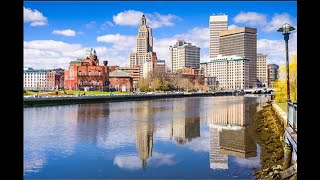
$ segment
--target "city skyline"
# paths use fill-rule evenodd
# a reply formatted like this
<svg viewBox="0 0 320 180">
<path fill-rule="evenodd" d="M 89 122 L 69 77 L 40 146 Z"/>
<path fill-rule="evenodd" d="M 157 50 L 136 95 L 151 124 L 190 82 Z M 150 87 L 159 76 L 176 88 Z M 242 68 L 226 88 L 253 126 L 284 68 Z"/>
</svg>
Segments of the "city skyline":
<svg viewBox="0 0 320 180">
<path fill-rule="evenodd" d="M 70 61 L 83 56 L 84 49 L 92 47 L 96 49 L 100 60 L 108 60 L 110 65 L 128 66 L 128 56 L 134 50 L 135 39 L 142 14 L 146 15 L 147 25 L 153 28 L 154 44 L 154 51 L 157 52 L 158 59 L 164 59 L 169 65 L 169 47 L 179 39 L 183 39 L 201 48 L 201 54 L 200 62 L 209 61 L 209 19 L 211 15 L 223 12 L 228 16 L 228 28 L 241 27 L 257 27 L 257 53 L 262 53 L 268 55 L 268 63 L 274 63 L 281 65 L 285 63 L 285 49 L 281 34 L 275 31 L 286 22 L 297 28 L 296 15 L 296 2 L 276 2 L 277 6 L 273 6 L 275 2 L 181 2 L 126 2 L 126 4 L 119 4 L 119 2 L 41 2 L 24 2 L 24 65 L 36 68 L 66 68 Z M 291 54 L 296 54 L 296 30 L 290 37 L 289 46 Z M 192 13 L 185 13 L 190 11 L 177 9 L 177 7 L 185 8 L 192 7 Z M 94 11 L 83 11 L 90 6 Z"/>
</svg>

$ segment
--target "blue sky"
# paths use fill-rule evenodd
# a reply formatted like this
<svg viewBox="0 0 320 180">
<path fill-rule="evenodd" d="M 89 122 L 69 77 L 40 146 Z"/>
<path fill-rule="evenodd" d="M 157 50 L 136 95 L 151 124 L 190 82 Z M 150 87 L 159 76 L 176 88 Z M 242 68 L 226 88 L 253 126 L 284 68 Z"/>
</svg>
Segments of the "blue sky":
<svg viewBox="0 0 320 180">
<path fill-rule="evenodd" d="M 137 33 L 141 14 L 145 14 L 147 18 L 147 24 L 153 29 L 154 47 L 159 59 L 165 59 L 169 65 L 169 46 L 174 44 L 177 39 L 183 39 L 201 47 L 201 62 L 208 61 L 209 34 L 208 30 L 209 16 L 215 13 L 225 13 L 228 17 L 229 28 L 248 26 L 246 27 L 256 27 L 258 31 L 258 52 L 267 54 L 269 63 L 284 64 L 284 43 L 282 35 L 276 31 L 285 21 L 297 28 L 297 2 L 24 2 L 24 65 L 36 68 L 50 68 L 61 67 L 66 68 L 71 60 L 83 56 L 86 48 L 95 47 L 100 60 L 109 60 L 109 64 L 123 66 L 128 65 L 128 56 L 130 52 L 134 51 L 135 37 Z M 297 36 L 295 31 L 290 38 L 290 50 L 292 54 L 296 53 Z"/>
</svg>

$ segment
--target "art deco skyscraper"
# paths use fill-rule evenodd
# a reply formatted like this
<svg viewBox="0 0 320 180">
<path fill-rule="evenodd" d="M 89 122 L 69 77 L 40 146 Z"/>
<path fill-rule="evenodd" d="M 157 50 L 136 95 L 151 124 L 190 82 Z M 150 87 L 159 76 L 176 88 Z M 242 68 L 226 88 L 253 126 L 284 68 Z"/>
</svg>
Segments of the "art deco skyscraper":
<svg viewBox="0 0 320 180">
<path fill-rule="evenodd" d="M 228 16 L 226 15 L 214 15 L 210 16 L 209 24 L 210 36 L 210 50 L 209 48 L 210 59 L 213 58 L 217 57 L 217 56 L 219 53 L 219 32 L 225 31 L 228 30 Z"/>
<path fill-rule="evenodd" d="M 147 26 L 145 16 L 143 15 L 141 20 L 141 24 L 138 31 L 138 35 L 136 39 L 136 52 L 131 53 L 129 57 L 129 61 L 130 67 L 134 67 L 135 65 L 139 65 L 141 70 L 140 76 L 143 76 L 143 69 L 142 67 L 145 61 L 150 60 L 151 60 L 153 56 L 156 56 L 156 54 L 157 53 L 153 52 L 153 41 L 152 30 L 151 28 Z"/>
</svg>

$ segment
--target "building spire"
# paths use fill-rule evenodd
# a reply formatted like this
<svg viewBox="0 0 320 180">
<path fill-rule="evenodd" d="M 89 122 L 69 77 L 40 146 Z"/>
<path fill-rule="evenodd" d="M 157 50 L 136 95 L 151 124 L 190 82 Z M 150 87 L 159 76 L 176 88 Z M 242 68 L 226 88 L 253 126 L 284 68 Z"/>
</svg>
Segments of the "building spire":
<svg viewBox="0 0 320 180">
<path fill-rule="evenodd" d="M 141 25 L 146 25 L 146 20 L 145 15 L 143 15 L 141 21 Z"/>
</svg>

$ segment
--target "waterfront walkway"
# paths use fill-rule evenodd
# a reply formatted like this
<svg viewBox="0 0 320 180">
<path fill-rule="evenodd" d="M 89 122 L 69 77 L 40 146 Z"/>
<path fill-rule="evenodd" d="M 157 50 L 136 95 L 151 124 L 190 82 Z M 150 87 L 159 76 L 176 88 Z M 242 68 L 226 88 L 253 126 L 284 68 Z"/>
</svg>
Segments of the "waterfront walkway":
<svg viewBox="0 0 320 180">
<path fill-rule="evenodd" d="M 296 122 L 294 123 L 292 127 L 292 122 L 288 122 L 288 113 L 283 111 L 276 103 L 273 103 L 272 105 L 273 109 L 277 116 L 281 119 L 284 126 L 285 131 L 284 138 L 286 146 L 290 148 L 290 155 L 284 155 L 287 156 L 288 156 L 290 160 L 288 160 L 291 167 L 287 170 L 291 172 L 286 172 L 282 175 L 293 173 L 296 173 L 297 165 L 297 133 Z M 285 156 L 285 161 L 286 161 L 286 157 Z M 290 120 L 292 117 L 289 118 L 289 119 Z"/>
</svg>

